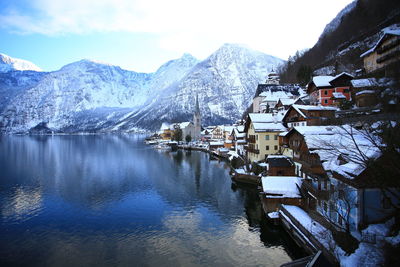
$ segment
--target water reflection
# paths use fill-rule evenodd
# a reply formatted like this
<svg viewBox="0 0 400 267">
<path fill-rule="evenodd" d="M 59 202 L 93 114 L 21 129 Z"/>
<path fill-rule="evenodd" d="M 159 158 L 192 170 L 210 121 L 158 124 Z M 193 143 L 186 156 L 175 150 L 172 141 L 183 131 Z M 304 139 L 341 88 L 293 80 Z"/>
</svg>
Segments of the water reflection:
<svg viewBox="0 0 400 267">
<path fill-rule="evenodd" d="M 280 237 L 279 230 L 274 238 L 261 227 L 264 222 L 256 192 L 246 188 L 236 188 L 232 191 L 228 168 L 223 162 L 211 161 L 207 154 L 193 151 L 160 152 L 143 145 L 143 136 L 117 135 L 104 136 L 24 136 L 0 137 L 0 206 L 1 210 L 0 231 L 0 260 L 10 265 L 45 266 L 78 266 L 97 265 L 101 266 L 162 265 L 242 265 L 253 266 L 260 265 L 275 266 L 290 260 L 288 243 Z"/>
</svg>

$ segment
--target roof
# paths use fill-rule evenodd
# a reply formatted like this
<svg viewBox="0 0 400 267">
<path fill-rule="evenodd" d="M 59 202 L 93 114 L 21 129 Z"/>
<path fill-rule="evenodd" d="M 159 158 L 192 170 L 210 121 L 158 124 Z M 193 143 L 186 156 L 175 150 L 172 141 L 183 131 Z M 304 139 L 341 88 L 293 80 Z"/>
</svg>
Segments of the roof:
<svg viewBox="0 0 400 267">
<path fill-rule="evenodd" d="M 286 128 L 282 123 L 278 122 L 253 122 L 253 125 L 255 132 L 274 132 L 278 131 L 279 132 L 286 131 Z"/>
<path fill-rule="evenodd" d="M 341 128 L 340 126 L 297 126 L 288 132 L 298 131 L 297 132 L 304 136 L 307 135 L 326 135 L 333 134 L 339 132 L 340 132 Z"/>
<path fill-rule="evenodd" d="M 333 94 L 333 98 L 339 99 L 343 99 L 344 98 L 345 100 L 346 97 L 343 93 L 339 92 L 334 92 Z"/>
<path fill-rule="evenodd" d="M 249 113 L 250 120 L 254 123 L 257 122 L 276 122 L 277 120 L 273 113 Z"/>
<path fill-rule="evenodd" d="M 281 98 L 290 98 L 295 96 L 290 92 L 285 91 L 281 90 L 274 91 L 272 90 L 266 90 L 268 91 L 261 92 L 259 96 L 265 97 L 263 101 L 264 102 L 270 101 L 274 101 L 276 102 Z"/>
<path fill-rule="evenodd" d="M 362 54 L 359 56 L 362 58 L 374 52 L 377 48 L 383 41 L 388 35 L 393 35 L 400 36 L 400 27 L 396 26 L 390 26 L 382 30 L 383 35 L 382 36 L 373 47 Z"/>
<path fill-rule="evenodd" d="M 314 76 L 312 79 L 312 81 L 315 85 L 317 87 L 331 87 L 330 81 L 335 77 L 332 76 Z"/>
<path fill-rule="evenodd" d="M 355 94 L 356 96 L 366 94 L 374 94 L 377 92 L 373 90 L 364 90 L 359 92 L 358 92 Z"/>
<path fill-rule="evenodd" d="M 378 86 L 378 83 L 376 79 L 374 78 L 367 78 L 365 79 L 356 79 L 351 81 L 351 83 L 354 88 L 367 87 L 373 87 Z"/>
<path fill-rule="evenodd" d="M 164 122 L 163 122 L 160 128 L 160 131 L 167 130 L 171 127 L 170 126 L 168 123 Z"/>
<path fill-rule="evenodd" d="M 290 105 L 294 104 L 294 102 L 298 99 L 284 98 L 280 98 L 278 102 L 280 101 L 282 104 L 288 106 L 286 105 Z"/>
<path fill-rule="evenodd" d="M 365 158 L 372 159 L 379 157 L 381 153 L 377 147 L 365 136 L 365 134 L 347 125 L 342 126 L 313 126 L 295 127 L 293 130 L 297 131 L 304 136 L 305 141 L 310 153 L 318 154 L 325 171 L 337 173 L 346 178 L 352 179 L 360 174 L 365 168 L 364 162 Z M 338 160 L 341 156 L 342 161 Z"/>
<path fill-rule="evenodd" d="M 335 111 L 338 109 L 334 107 L 325 106 L 321 106 L 307 105 L 292 105 L 292 107 L 303 110 L 314 111 L 319 111 L 328 110 Z"/>
<path fill-rule="evenodd" d="M 182 129 L 186 128 L 187 127 L 191 124 L 193 123 L 191 122 L 181 122 L 183 123 L 179 123 L 179 127 Z"/>
<path fill-rule="evenodd" d="M 294 165 L 293 161 L 289 158 L 285 156 L 281 155 L 269 155 L 266 160 L 269 164 L 270 167 L 289 167 L 294 166 Z"/>
<path fill-rule="evenodd" d="M 263 191 L 266 195 L 267 198 L 302 198 L 299 191 L 299 187 L 301 187 L 302 181 L 301 177 L 287 176 L 269 176 L 261 178 Z"/>
</svg>

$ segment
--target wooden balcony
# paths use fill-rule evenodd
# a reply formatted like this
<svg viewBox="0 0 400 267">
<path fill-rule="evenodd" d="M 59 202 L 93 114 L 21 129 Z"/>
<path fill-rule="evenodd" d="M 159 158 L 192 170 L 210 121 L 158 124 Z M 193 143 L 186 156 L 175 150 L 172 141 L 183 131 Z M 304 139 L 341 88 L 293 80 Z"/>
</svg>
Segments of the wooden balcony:
<svg viewBox="0 0 400 267">
<path fill-rule="evenodd" d="M 260 153 L 258 149 L 255 149 L 251 147 L 247 147 L 247 149 L 245 146 L 246 151 L 250 153 L 259 154 Z"/>
<path fill-rule="evenodd" d="M 247 138 L 247 142 L 250 143 L 254 143 L 252 144 L 256 143 L 256 140 L 254 135 L 249 135 Z"/>
<path fill-rule="evenodd" d="M 329 191 L 327 190 L 319 190 L 314 187 L 311 182 L 312 181 L 304 180 L 302 184 L 301 189 L 304 191 L 308 191 L 318 199 L 323 200 L 328 200 L 329 198 Z"/>
</svg>

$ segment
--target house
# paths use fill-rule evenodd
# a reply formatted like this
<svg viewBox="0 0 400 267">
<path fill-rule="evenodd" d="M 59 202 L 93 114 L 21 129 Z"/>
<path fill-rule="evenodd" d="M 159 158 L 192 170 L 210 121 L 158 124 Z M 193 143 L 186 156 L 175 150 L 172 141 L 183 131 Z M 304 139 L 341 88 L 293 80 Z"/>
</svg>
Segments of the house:
<svg viewBox="0 0 400 267">
<path fill-rule="evenodd" d="M 372 73 L 377 71 L 384 70 L 390 67 L 397 68 L 400 61 L 400 27 L 396 26 L 392 26 L 382 30 L 383 35 L 373 47 L 359 56 L 363 59 L 364 64 L 364 68 L 366 73 Z"/>
<path fill-rule="evenodd" d="M 304 199 L 305 199 L 303 208 L 316 211 L 339 229 L 348 229 L 352 231 L 359 231 L 363 225 L 379 222 L 387 217 L 393 210 L 386 204 L 394 199 L 382 192 L 376 182 L 372 183 L 364 159 L 378 160 L 380 156 L 380 151 L 366 135 L 349 126 L 309 126 L 307 127 L 295 127 L 286 134 L 284 142 L 293 150 L 293 160 L 296 166 L 296 174 L 304 178 L 301 189 Z"/>
<path fill-rule="evenodd" d="M 211 131 L 211 130 L 207 128 L 202 131 L 201 132 L 201 139 L 203 142 L 207 142 L 208 141 L 212 138 Z"/>
<path fill-rule="evenodd" d="M 222 125 L 218 125 L 220 126 L 215 126 L 211 131 L 211 138 L 214 140 L 224 140 L 224 126 Z"/>
<path fill-rule="evenodd" d="M 300 206 L 302 205 L 302 199 L 301 195 L 300 190 L 302 184 L 302 180 L 300 177 L 290 176 L 267 176 L 261 178 L 262 190 L 260 194 L 260 199 L 262 203 L 264 211 L 267 214 L 278 210 L 281 204 Z"/>
<path fill-rule="evenodd" d="M 260 112 L 262 113 L 267 112 L 267 113 L 274 109 L 280 98 L 281 99 L 288 99 L 292 98 L 293 99 L 297 96 L 295 96 L 290 92 L 285 91 L 281 90 L 268 90 L 260 94 L 263 98 L 260 104 Z"/>
<path fill-rule="evenodd" d="M 347 73 L 344 72 L 336 76 L 314 76 L 307 86 L 307 92 L 310 96 L 311 104 L 318 104 L 324 106 L 334 106 L 340 103 L 338 100 L 343 101 L 343 99 L 350 101 L 351 99 L 350 86 L 350 82 L 354 77 Z"/>
<path fill-rule="evenodd" d="M 310 126 L 321 125 L 327 123 L 329 119 L 333 119 L 335 116 L 335 112 L 337 109 L 333 107 L 318 106 L 304 105 L 293 105 L 289 107 L 289 108 L 282 119 L 283 123 L 289 128 L 297 126 Z"/>
<path fill-rule="evenodd" d="M 246 134 L 244 131 L 245 126 L 243 125 L 238 125 L 232 129 L 231 136 L 234 148 L 236 153 L 242 156 L 245 154 L 244 151 L 244 147 L 247 143 L 246 138 Z"/>
<path fill-rule="evenodd" d="M 266 84 L 258 84 L 256 91 L 256 95 L 253 99 L 252 107 L 253 106 L 252 113 L 268 113 L 268 109 L 272 109 L 277 103 L 280 98 L 296 98 L 300 96 L 303 92 L 301 88 L 297 85 L 290 85 L 292 84 L 286 85 L 270 84 L 264 83 Z"/>
<path fill-rule="evenodd" d="M 266 159 L 266 163 L 268 164 L 268 176 L 295 176 L 295 165 L 290 157 L 289 157 L 282 155 L 268 155 Z"/>
<path fill-rule="evenodd" d="M 362 79 L 355 79 L 351 81 L 352 88 L 352 92 L 354 96 L 355 103 L 357 107 L 362 107 L 375 106 L 378 102 L 377 98 L 377 94 L 380 92 L 379 87 L 379 83 L 377 79 L 373 78 L 366 78 Z"/>
<path fill-rule="evenodd" d="M 278 110 L 286 110 L 298 100 L 299 99 L 285 98 L 280 98 L 275 106 L 275 109 Z M 301 100 L 302 104 L 305 104 L 302 102 Z"/>
<path fill-rule="evenodd" d="M 246 138 L 248 143 L 246 149 L 247 155 L 247 159 L 252 162 L 265 160 L 265 156 L 270 154 L 274 154 L 278 153 L 279 149 L 279 145 L 278 136 L 280 132 L 286 131 L 286 129 L 279 118 L 277 118 L 277 115 L 270 113 L 250 113 L 247 118 L 245 126 Z"/>
<path fill-rule="evenodd" d="M 233 149 L 234 144 L 233 141 L 233 137 L 231 135 L 232 132 L 235 127 L 236 126 L 224 126 L 223 134 L 224 142 L 224 147 L 228 149 Z"/>
<path fill-rule="evenodd" d="M 173 129 L 171 130 L 170 124 L 169 124 L 165 122 L 161 125 L 159 133 L 160 137 L 164 140 L 171 140 L 172 138 L 173 133 Z"/>
</svg>

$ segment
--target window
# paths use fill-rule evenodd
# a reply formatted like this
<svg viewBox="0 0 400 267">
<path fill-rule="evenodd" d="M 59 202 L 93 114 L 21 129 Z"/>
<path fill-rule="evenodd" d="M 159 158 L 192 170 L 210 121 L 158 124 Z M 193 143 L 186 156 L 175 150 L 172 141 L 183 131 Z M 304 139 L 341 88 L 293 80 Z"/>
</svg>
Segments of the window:
<svg viewBox="0 0 400 267">
<path fill-rule="evenodd" d="M 274 150 L 278 150 L 278 146 L 276 144 L 274 147 Z"/>
<path fill-rule="evenodd" d="M 274 140 L 278 140 L 278 135 L 275 135 L 274 138 Z"/>
<path fill-rule="evenodd" d="M 266 135 L 265 138 L 265 140 L 269 140 L 269 135 Z"/>
<path fill-rule="evenodd" d="M 324 101 L 325 104 L 328 104 L 328 100 L 326 98 Z"/>
<path fill-rule="evenodd" d="M 343 92 L 345 93 L 349 93 L 349 89 L 344 89 Z"/>
<path fill-rule="evenodd" d="M 256 140 L 258 140 L 258 135 L 256 135 Z"/>
<path fill-rule="evenodd" d="M 328 210 L 328 207 L 326 202 L 324 202 L 324 207 L 323 207 L 325 212 L 329 211 Z"/>
<path fill-rule="evenodd" d="M 325 90 L 324 93 L 324 95 L 328 95 L 328 90 Z"/>
<path fill-rule="evenodd" d="M 267 144 L 266 149 L 267 150 L 269 150 L 269 146 Z"/>
</svg>

